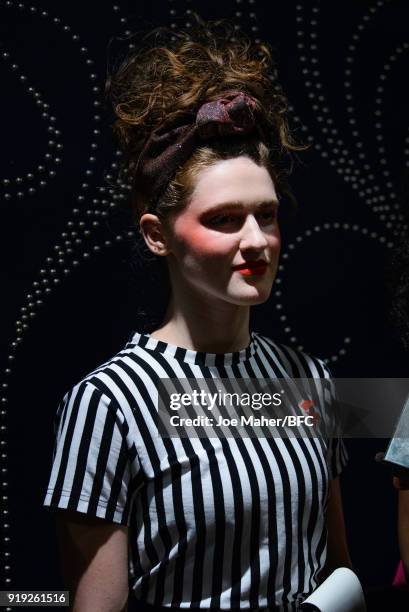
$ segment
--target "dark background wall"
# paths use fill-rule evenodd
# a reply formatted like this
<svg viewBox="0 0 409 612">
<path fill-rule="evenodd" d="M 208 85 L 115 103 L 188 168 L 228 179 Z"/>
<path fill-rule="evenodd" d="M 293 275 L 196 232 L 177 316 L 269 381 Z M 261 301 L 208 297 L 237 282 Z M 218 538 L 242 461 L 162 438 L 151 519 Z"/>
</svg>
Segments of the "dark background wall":
<svg viewBox="0 0 409 612">
<path fill-rule="evenodd" d="M 291 104 L 291 122 L 298 136 L 313 145 L 296 162 L 291 182 L 300 206 L 296 222 L 284 229 L 283 257 L 277 283 L 269 302 L 253 310 L 253 329 L 326 359 L 336 377 L 407 377 L 407 359 L 389 317 L 390 305 L 386 290 L 391 257 L 402 229 L 398 209 L 409 164 L 407 70 L 409 5 L 404 1 L 338 0 L 334 2 L 254 0 L 131 2 L 38 2 L 34 5 L 0 0 L 1 54 L 1 169 L 0 192 L 2 216 L 0 245 L 3 281 L 1 333 L 2 421 L 2 535 L 5 587 L 17 589 L 61 588 L 52 518 L 42 507 L 52 454 L 52 422 L 58 402 L 69 387 L 96 366 L 122 348 L 132 330 L 141 328 L 137 310 L 149 279 L 132 246 L 135 234 L 128 218 L 118 210 L 119 196 L 110 186 L 117 158 L 102 97 L 106 66 L 106 46 L 113 35 L 189 20 L 186 10 L 194 9 L 206 18 L 229 17 L 255 37 L 272 43 L 283 85 Z M 385 448 L 387 440 L 349 440 L 350 464 L 343 477 L 346 519 L 353 561 L 365 585 L 390 584 L 398 559 L 396 527 L 396 496 L 389 471 L 373 462 L 374 453 Z"/>
</svg>

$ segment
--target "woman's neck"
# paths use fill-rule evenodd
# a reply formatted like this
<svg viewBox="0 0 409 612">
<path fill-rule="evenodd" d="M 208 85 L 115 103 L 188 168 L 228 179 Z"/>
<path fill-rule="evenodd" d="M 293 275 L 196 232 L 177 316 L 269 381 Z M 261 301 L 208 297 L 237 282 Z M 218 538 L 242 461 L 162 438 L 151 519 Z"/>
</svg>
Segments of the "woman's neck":
<svg viewBox="0 0 409 612">
<path fill-rule="evenodd" d="M 167 343 L 198 351 L 217 353 L 235 352 L 247 347 L 250 341 L 249 326 L 249 319 L 250 307 L 231 304 L 220 300 L 216 300 L 210 296 L 207 301 L 202 299 L 177 300 L 171 299 L 162 325 L 151 334 L 152 337 Z"/>
</svg>

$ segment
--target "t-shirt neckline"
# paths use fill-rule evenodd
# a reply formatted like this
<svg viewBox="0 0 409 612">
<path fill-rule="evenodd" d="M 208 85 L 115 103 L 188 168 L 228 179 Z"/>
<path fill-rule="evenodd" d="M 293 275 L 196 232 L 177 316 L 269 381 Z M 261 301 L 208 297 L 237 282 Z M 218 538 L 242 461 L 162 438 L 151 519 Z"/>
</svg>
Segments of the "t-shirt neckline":
<svg viewBox="0 0 409 612">
<path fill-rule="evenodd" d="M 219 366 L 234 365 L 247 360 L 255 353 L 257 344 L 257 336 L 256 332 L 250 331 L 250 342 L 248 346 L 238 351 L 226 353 L 215 353 L 196 351 L 168 343 L 152 337 L 149 333 L 145 333 L 134 331 L 131 336 L 125 348 L 132 348 L 138 346 L 154 353 L 161 353 L 165 355 L 190 364 L 212 366 Z"/>
</svg>

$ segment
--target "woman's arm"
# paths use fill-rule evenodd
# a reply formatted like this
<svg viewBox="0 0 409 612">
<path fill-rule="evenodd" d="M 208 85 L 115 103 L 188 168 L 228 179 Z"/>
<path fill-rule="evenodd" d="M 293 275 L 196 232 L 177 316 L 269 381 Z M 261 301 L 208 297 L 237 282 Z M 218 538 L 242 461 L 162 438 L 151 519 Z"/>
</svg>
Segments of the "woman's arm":
<svg viewBox="0 0 409 612">
<path fill-rule="evenodd" d="M 128 528 L 117 524 L 108 523 L 101 519 L 66 510 L 62 510 L 57 513 L 57 529 L 64 580 L 70 591 L 71 611 L 76 612 L 126 612 L 128 595 Z"/>
<path fill-rule="evenodd" d="M 330 574 L 339 567 L 345 567 L 353 569 L 348 549 L 343 513 L 339 477 L 337 477 L 329 482 L 329 497 L 327 511 L 328 545 L 327 554 L 327 560 L 325 570 L 325 576 L 321 576 L 321 579 L 324 579 Z"/>
</svg>

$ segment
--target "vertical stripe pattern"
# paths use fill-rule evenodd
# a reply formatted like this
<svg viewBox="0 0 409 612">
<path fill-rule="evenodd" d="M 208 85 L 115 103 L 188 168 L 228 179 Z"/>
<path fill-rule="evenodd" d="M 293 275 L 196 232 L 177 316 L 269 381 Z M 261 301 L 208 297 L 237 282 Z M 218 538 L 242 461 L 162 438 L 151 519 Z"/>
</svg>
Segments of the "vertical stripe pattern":
<svg viewBox="0 0 409 612">
<path fill-rule="evenodd" d="M 316 381 L 310 380 L 309 392 L 323 419 L 331 422 L 331 403 L 334 397 L 329 371 L 320 360 L 275 343 L 270 339 L 252 332 L 250 345 L 240 352 L 216 355 L 176 347 L 135 332 L 124 349 L 85 378 L 67 393 L 57 410 L 52 468 L 44 505 L 51 508 L 68 508 L 129 527 L 129 571 L 132 588 L 137 599 L 157 607 L 220 609 L 263 609 L 294 610 L 317 585 L 317 577 L 326 560 L 326 533 L 325 516 L 329 480 L 337 476 L 348 460 L 341 438 L 319 437 L 225 437 L 164 438 L 158 435 L 156 421 L 158 398 L 158 379 L 170 379 L 176 393 L 191 391 L 188 379 L 205 379 L 210 392 L 215 392 L 217 379 L 224 378 L 234 393 L 240 380 L 252 378 L 283 378 L 328 379 L 324 392 Z"/>
</svg>

